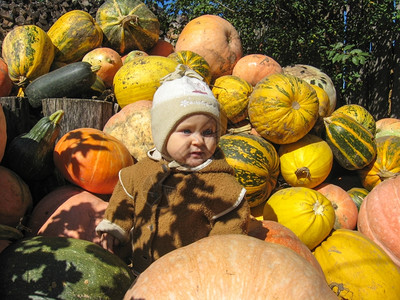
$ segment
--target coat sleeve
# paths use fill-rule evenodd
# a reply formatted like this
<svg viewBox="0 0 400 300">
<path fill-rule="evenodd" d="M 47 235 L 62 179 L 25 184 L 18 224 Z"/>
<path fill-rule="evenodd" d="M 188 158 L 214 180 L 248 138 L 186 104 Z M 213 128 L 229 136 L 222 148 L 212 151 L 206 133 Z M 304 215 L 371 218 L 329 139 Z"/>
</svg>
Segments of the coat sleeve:
<svg viewBox="0 0 400 300">
<path fill-rule="evenodd" d="M 128 175 L 128 171 L 123 169 L 119 173 L 119 180 L 116 185 L 109 201 L 108 207 L 106 209 L 103 219 L 96 228 L 96 232 L 99 234 L 106 232 L 117 238 L 123 243 L 129 242 L 129 236 L 133 226 L 134 216 L 134 195 L 128 193 L 133 190 Z"/>
<path fill-rule="evenodd" d="M 232 209 L 228 211 L 214 217 L 215 221 L 209 234 L 209 235 L 226 234 L 247 234 L 248 230 L 248 226 L 250 218 L 250 209 L 247 201 L 245 198 L 245 194 L 246 190 L 243 188 L 237 200 L 237 205 L 232 207 Z"/>
</svg>

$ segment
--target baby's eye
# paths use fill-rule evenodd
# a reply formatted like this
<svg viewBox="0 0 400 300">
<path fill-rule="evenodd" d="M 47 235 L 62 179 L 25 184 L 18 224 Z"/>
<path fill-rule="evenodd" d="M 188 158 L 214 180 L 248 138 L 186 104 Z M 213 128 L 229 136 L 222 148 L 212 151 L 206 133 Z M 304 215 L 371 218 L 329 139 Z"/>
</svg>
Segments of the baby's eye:
<svg viewBox="0 0 400 300">
<path fill-rule="evenodd" d="M 203 131 L 203 136 L 204 136 L 208 137 L 213 136 L 215 135 L 215 131 L 211 129 L 206 129 L 208 130 Z"/>
<path fill-rule="evenodd" d="M 192 133 L 191 130 L 187 129 L 183 129 L 182 132 L 182 133 L 187 134 L 191 134 Z"/>
</svg>

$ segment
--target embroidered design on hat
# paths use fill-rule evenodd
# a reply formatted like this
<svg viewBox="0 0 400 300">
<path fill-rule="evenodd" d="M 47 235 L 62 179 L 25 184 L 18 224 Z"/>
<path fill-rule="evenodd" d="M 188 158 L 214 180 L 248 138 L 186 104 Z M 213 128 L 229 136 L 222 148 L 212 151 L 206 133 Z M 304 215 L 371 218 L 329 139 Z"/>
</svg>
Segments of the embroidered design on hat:
<svg viewBox="0 0 400 300">
<path fill-rule="evenodd" d="M 180 104 L 180 106 L 184 107 L 188 107 L 190 105 L 202 105 L 204 106 L 216 108 L 217 106 L 217 104 L 215 103 L 211 103 L 206 101 L 200 100 L 194 100 L 196 101 L 190 100 L 182 100 Z"/>
</svg>

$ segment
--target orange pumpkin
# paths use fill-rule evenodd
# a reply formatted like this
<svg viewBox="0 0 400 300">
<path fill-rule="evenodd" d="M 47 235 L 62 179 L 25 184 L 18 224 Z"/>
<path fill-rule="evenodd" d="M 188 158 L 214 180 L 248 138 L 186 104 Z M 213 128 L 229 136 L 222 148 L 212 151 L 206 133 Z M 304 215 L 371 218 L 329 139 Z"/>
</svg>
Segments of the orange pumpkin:
<svg viewBox="0 0 400 300">
<path fill-rule="evenodd" d="M 33 203 L 32 196 L 28 186 L 20 177 L 18 174 L 7 168 L 0 166 L 0 224 L 6 225 L 14 227 L 19 224 L 21 219 L 29 212 L 32 207 Z"/>
<path fill-rule="evenodd" d="M 265 299 L 283 299 L 287 300 L 300 299 L 316 300 L 323 299 L 338 299 L 329 288 L 325 280 L 315 268 L 299 255 L 286 247 L 278 244 L 270 243 L 244 235 L 227 235 L 216 235 L 204 238 L 187 246 L 175 250 L 161 257 L 140 274 L 135 283 L 125 294 L 124 299 Z"/>
<path fill-rule="evenodd" d="M 325 276 L 319 264 L 308 247 L 295 235 L 293 231 L 279 223 L 274 221 L 268 220 L 264 220 L 260 221 L 252 219 L 250 223 L 250 226 L 248 234 L 249 235 L 265 241 L 282 245 L 287 247 L 291 249 L 306 259 L 320 274 L 323 278 Z"/>
<path fill-rule="evenodd" d="M 327 199 L 331 201 L 335 211 L 335 220 L 334 229 L 344 228 L 347 229 L 355 229 L 357 224 L 358 210 L 356 205 L 349 194 L 345 190 L 339 186 L 334 184 L 328 183 L 324 183 L 314 188 L 315 190 L 323 194 Z"/>
<path fill-rule="evenodd" d="M 154 147 L 151 130 L 151 115 L 150 111 L 152 106 L 152 101 L 146 100 L 142 100 L 127 105 L 109 119 L 103 129 L 104 132 L 113 136 L 123 143 L 133 157 L 138 161 L 147 156 L 147 151 Z"/>
<path fill-rule="evenodd" d="M 102 219 L 103 215 L 108 203 L 95 195 L 78 187 L 71 185 L 66 185 L 57 188 L 48 194 L 40 200 L 31 213 L 28 225 L 31 231 L 31 235 L 56 236 L 68 237 L 86 240 L 96 243 L 101 242 L 94 229 Z"/>
<path fill-rule="evenodd" d="M 154 47 L 147 51 L 149 55 L 155 55 L 167 57 L 169 55 L 174 52 L 174 46 L 169 42 L 162 39 L 159 39 L 155 45 Z"/>
<path fill-rule="evenodd" d="M 7 142 L 7 125 L 5 115 L 1 103 L 0 106 L 0 162 L 1 162 L 4 155 L 5 150 Z"/>
<path fill-rule="evenodd" d="M 326 238 L 333 228 L 335 217 L 335 213 L 332 204 L 326 197 L 316 190 L 304 187 L 290 187 L 279 190 L 270 196 L 265 205 L 263 213 L 264 220 L 269 220 L 276 221 L 287 227 L 295 233 L 300 239 L 310 250 L 316 247 Z"/>
<path fill-rule="evenodd" d="M 80 128 L 69 131 L 61 137 L 55 146 L 54 153 L 54 161 L 57 168 L 66 180 L 81 187 L 86 190 L 94 193 L 103 194 L 111 194 L 118 179 L 118 172 L 123 168 L 133 164 L 133 159 L 127 148 L 118 140 L 112 136 L 100 130 L 92 128 Z"/>
<path fill-rule="evenodd" d="M 260 54 L 250 54 L 240 58 L 234 67 L 231 74 L 237 76 L 245 80 L 254 86 L 263 78 L 269 75 L 276 73 L 282 73 L 282 68 L 279 63 L 272 58 L 266 55 Z"/>
<path fill-rule="evenodd" d="M 202 15 L 190 21 L 183 29 L 178 38 L 175 48 L 176 51 L 187 50 L 193 51 L 203 57 L 211 67 L 212 81 L 221 76 L 232 74 L 233 68 L 237 62 L 243 55 L 240 37 L 237 31 L 230 22 L 217 15 Z"/>
<path fill-rule="evenodd" d="M 358 230 L 371 239 L 383 249 L 400 268 L 400 236 L 399 232 L 400 224 L 400 176 L 397 177 L 386 180 L 379 184 L 373 189 L 368 194 L 364 199 L 361 205 L 358 217 Z"/>
<path fill-rule="evenodd" d="M 12 85 L 12 81 L 8 74 L 8 69 L 7 65 L 3 59 L 1 57 L 0 60 L 0 97 L 5 97 L 10 95 L 12 89 L 13 83 Z"/>
<path fill-rule="evenodd" d="M 395 135 L 400 136 L 400 119 L 396 118 L 382 118 L 384 119 L 377 120 L 375 126 L 376 124 L 376 132 L 375 137 L 377 138 L 383 136 L 391 135 Z"/>
<path fill-rule="evenodd" d="M 100 77 L 103 81 L 107 87 L 112 87 L 113 80 L 116 73 L 122 66 L 123 64 L 120 54 L 116 51 L 110 48 L 104 47 L 99 47 L 101 48 L 96 48 L 92 50 L 85 54 L 85 55 L 82 59 L 82 61 L 90 63 L 93 66 L 100 66 L 100 69 L 95 74 Z"/>
</svg>

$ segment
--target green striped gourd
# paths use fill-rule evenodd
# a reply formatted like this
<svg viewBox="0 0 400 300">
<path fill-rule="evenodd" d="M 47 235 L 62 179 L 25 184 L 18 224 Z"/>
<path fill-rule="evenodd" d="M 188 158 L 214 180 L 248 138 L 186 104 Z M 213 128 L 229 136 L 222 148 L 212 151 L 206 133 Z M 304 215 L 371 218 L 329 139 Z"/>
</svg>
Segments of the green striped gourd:
<svg viewBox="0 0 400 300">
<path fill-rule="evenodd" d="M 86 53 L 95 48 L 101 46 L 103 39 L 103 32 L 92 16 L 87 12 L 80 10 L 73 10 L 64 14 L 60 17 L 57 20 L 50 28 L 47 32 L 53 43 L 56 48 L 54 61 L 68 63 L 79 61 L 83 58 Z"/>
<path fill-rule="evenodd" d="M 111 299 L 122 299 L 126 291 L 134 280 L 133 275 L 127 264 L 114 254 L 109 252 L 98 245 L 85 240 L 63 237 L 37 236 L 32 238 L 26 238 L 13 243 L 0 253 L 0 299 L 7 299 Z"/>
<path fill-rule="evenodd" d="M 348 104 L 340 107 L 333 112 L 333 114 L 339 113 L 343 113 L 351 117 L 366 128 L 374 135 L 375 135 L 376 129 L 376 123 L 374 117 L 370 114 L 368 110 L 361 106 L 356 104 Z"/>
<path fill-rule="evenodd" d="M 368 165 L 376 156 L 377 151 L 375 139 L 371 132 L 355 120 L 352 118 L 342 113 L 337 113 L 329 117 L 324 118 L 325 131 L 326 135 L 325 138 L 332 150 L 335 158 L 342 167 L 348 170 L 356 170 L 361 169 Z"/>
<path fill-rule="evenodd" d="M 106 0 L 98 9 L 96 13 L 96 20 L 104 33 L 105 41 L 104 45 L 113 49 L 122 55 L 134 50 L 148 51 L 156 44 L 159 39 L 160 24 L 158 18 L 154 14 L 142 1 L 136 0 Z"/>
<path fill-rule="evenodd" d="M 367 189 L 359 187 L 354 187 L 350 189 L 347 192 L 350 196 L 355 204 L 356 204 L 358 211 L 364 199 L 368 194 L 369 192 Z"/>
<path fill-rule="evenodd" d="M 400 136 L 383 136 L 376 139 L 377 152 L 376 159 L 372 161 L 369 165 L 362 169 L 358 171 L 363 187 L 370 191 L 376 186 L 386 179 L 392 178 L 400 175 Z"/>
<path fill-rule="evenodd" d="M 29 82 L 49 72 L 52 63 L 54 58 L 55 48 L 46 32 L 36 25 L 24 25 L 16 27 L 6 35 L 2 45 L 2 52 L 3 58 L 8 67 L 8 72 L 9 76 L 14 83 L 20 86 L 25 86 L 29 84 Z"/>
<path fill-rule="evenodd" d="M 211 80 L 211 74 L 210 67 L 206 60 L 200 55 L 196 53 L 189 50 L 183 50 L 171 53 L 168 57 L 173 59 L 177 61 L 179 64 L 183 64 L 187 66 L 198 73 L 199 74 L 205 79 L 203 80 L 209 84 L 210 84 Z"/>
<path fill-rule="evenodd" d="M 227 162 L 234 168 L 236 177 L 238 181 L 247 191 L 246 198 L 251 208 L 267 200 L 276 185 L 279 172 L 279 158 L 277 152 L 272 144 L 260 137 L 245 133 L 238 134 L 226 134 L 221 137 L 219 144 L 225 155 Z"/>
</svg>

